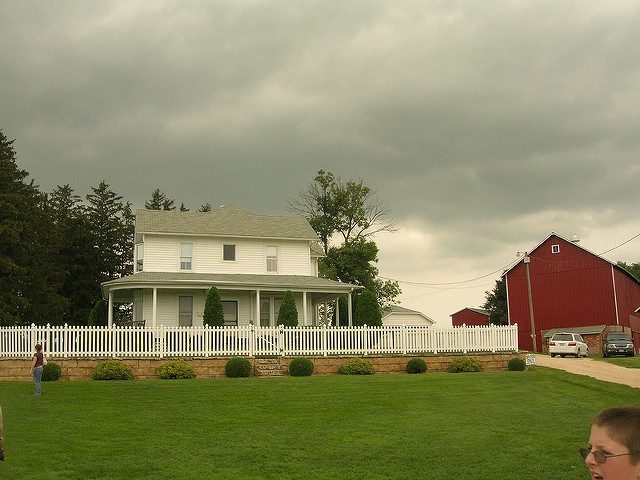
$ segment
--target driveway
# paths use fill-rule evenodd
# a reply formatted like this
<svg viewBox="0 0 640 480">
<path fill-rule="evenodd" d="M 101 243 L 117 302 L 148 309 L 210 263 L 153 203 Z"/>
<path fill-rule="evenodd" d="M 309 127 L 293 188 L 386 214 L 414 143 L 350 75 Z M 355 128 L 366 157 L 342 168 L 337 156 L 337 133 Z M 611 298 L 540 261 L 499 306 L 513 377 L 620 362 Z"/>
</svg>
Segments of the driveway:
<svg viewBox="0 0 640 480">
<path fill-rule="evenodd" d="M 571 358 L 567 357 L 563 358 L 557 357 L 553 358 L 547 355 L 536 354 L 536 364 L 540 366 L 564 370 L 571 373 L 588 376 L 599 380 L 627 385 L 636 388 L 640 388 L 640 369 L 625 368 L 602 361 L 596 361 L 590 358 Z"/>
</svg>

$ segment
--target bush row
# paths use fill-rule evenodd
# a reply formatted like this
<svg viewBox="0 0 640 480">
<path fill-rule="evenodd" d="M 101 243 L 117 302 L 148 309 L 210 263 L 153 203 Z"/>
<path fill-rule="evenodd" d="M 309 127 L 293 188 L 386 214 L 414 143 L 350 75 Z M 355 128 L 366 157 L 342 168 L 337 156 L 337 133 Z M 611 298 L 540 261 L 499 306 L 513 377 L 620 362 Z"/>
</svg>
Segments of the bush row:
<svg viewBox="0 0 640 480">
<path fill-rule="evenodd" d="M 95 380 L 129 380 L 134 379 L 132 369 L 120 361 L 110 360 L 99 364 L 92 370 L 91 377 Z M 156 369 L 156 374 L 159 379 L 189 379 L 197 377 L 195 370 L 184 360 L 165 362 Z M 225 375 L 230 378 L 250 377 L 253 369 L 250 361 L 245 358 L 236 357 L 229 360 L 225 366 Z M 370 361 L 357 358 L 348 361 L 338 369 L 338 374 L 349 375 L 369 375 L 374 373 L 374 368 Z M 481 362 L 468 356 L 464 356 L 455 359 L 446 370 L 451 373 L 474 372 L 483 372 L 483 366 Z M 288 371 L 290 376 L 311 376 L 314 371 L 314 363 L 308 358 L 301 357 L 290 360 Z M 61 369 L 59 365 L 50 361 L 43 369 L 42 381 L 54 381 L 59 379 L 61 375 Z M 406 372 L 410 374 L 425 373 L 428 368 L 427 364 L 422 358 L 413 358 L 406 365 Z M 522 358 L 516 357 L 508 361 L 508 371 L 526 371 L 526 363 Z"/>
</svg>

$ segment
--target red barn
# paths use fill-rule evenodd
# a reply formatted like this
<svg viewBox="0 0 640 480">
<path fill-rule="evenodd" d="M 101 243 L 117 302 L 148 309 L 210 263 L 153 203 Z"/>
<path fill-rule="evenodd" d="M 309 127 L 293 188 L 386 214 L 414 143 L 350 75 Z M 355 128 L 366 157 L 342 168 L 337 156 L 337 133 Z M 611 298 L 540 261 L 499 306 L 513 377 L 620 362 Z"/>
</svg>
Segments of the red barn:
<svg viewBox="0 0 640 480">
<path fill-rule="evenodd" d="M 621 325 L 631 328 L 636 345 L 640 345 L 640 314 L 636 311 L 640 306 L 640 282 L 624 269 L 598 255 L 590 252 L 577 244 L 553 233 L 506 272 L 508 315 L 509 324 L 518 324 L 519 348 L 533 350 L 529 297 L 532 306 L 537 351 L 541 351 L 542 331 L 558 328 L 598 325 Z M 529 272 L 529 281 L 527 281 L 527 265 Z"/>
<path fill-rule="evenodd" d="M 489 314 L 486 310 L 479 308 L 465 307 L 465 308 L 451 315 L 452 325 L 455 326 L 460 326 L 464 325 L 471 326 L 482 325 L 484 326 L 489 324 Z"/>
</svg>

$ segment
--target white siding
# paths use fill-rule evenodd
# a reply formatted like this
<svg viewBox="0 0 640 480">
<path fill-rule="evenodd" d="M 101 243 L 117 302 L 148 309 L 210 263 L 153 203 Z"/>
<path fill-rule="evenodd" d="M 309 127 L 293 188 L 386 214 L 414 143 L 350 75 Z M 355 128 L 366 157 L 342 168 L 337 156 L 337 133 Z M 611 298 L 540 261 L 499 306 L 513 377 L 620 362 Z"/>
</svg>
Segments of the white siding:
<svg viewBox="0 0 640 480">
<path fill-rule="evenodd" d="M 308 241 L 272 241 L 256 239 L 224 239 L 201 237 L 167 236 L 147 234 L 145 238 L 145 247 L 144 270 L 148 272 L 179 272 L 179 246 L 181 242 L 193 243 L 193 258 L 192 271 L 200 273 L 235 273 L 262 274 L 266 273 L 266 245 L 278 245 L 278 274 L 289 275 L 309 275 L 316 276 L 315 268 L 312 268 Z M 223 244 L 236 244 L 236 261 L 230 262 L 222 260 Z"/>
<path fill-rule="evenodd" d="M 156 324 L 167 326 L 178 326 L 178 296 L 193 296 L 193 326 L 202 326 L 204 308 L 207 290 L 191 289 L 158 289 L 157 294 L 157 313 Z M 247 325 L 255 315 L 254 309 L 255 301 L 254 296 L 248 292 L 220 290 L 220 294 L 223 301 L 228 300 L 238 302 L 238 307 L 239 325 Z M 153 292 L 151 288 L 144 291 L 144 318 L 146 325 L 151 326 L 153 319 Z"/>
<path fill-rule="evenodd" d="M 391 313 L 382 319 L 382 323 L 386 326 L 395 325 L 410 325 L 429 326 L 433 324 L 424 317 L 418 314 L 397 314 Z"/>
</svg>

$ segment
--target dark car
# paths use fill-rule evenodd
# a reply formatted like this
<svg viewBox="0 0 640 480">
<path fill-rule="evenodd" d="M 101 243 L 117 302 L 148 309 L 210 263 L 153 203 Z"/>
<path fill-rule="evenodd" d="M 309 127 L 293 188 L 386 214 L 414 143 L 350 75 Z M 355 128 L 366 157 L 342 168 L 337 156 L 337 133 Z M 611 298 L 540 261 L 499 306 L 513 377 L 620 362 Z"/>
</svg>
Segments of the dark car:
<svg viewBox="0 0 640 480">
<path fill-rule="evenodd" d="M 609 332 L 603 339 L 602 351 L 603 357 L 608 357 L 614 355 L 619 355 L 634 356 L 634 348 L 633 341 L 627 333 L 623 332 Z"/>
</svg>

